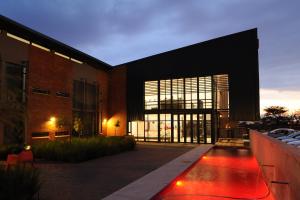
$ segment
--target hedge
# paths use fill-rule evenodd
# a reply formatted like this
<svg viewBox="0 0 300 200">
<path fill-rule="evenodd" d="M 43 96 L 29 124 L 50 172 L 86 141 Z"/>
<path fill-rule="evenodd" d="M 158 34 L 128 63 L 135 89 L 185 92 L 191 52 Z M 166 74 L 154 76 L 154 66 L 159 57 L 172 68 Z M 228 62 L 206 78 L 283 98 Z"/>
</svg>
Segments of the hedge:
<svg viewBox="0 0 300 200">
<path fill-rule="evenodd" d="M 32 146 L 33 153 L 35 158 L 50 160 L 54 161 L 75 162 L 80 162 L 88 160 L 107 155 L 110 155 L 129 150 L 133 150 L 135 147 L 135 142 L 134 137 L 128 136 L 118 136 L 112 137 L 94 136 L 96 137 L 80 138 L 74 138 L 70 141 L 51 141 L 44 143 L 39 143 Z"/>
</svg>

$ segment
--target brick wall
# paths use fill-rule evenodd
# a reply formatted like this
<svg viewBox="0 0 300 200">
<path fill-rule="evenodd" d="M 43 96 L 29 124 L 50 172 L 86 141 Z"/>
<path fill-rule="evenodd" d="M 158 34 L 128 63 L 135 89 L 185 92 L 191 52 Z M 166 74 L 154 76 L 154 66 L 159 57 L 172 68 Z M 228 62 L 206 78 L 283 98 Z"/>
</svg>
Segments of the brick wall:
<svg viewBox="0 0 300 200">
<path fill-rule="evenodd" d="M 126 89 L 126 77 L 127 79 L 126 72 L 126 67 L 119 67 L 114 69 L 110 72 L 109 89 L 109 99 L 108 110 L 109 116 L 108 121 L 106 125 L 107 127 L 107 135 L 125 135 L 127 131 L 127 109 L 126 94 L 127 96 Z M 120 122 L 120 127 L 116 129 L 115 125 L 118 119 Z"/>
<path fill-rule="evenodd" d="M 65 118 L 70 124 L 72 121 L 72 61 L 66 59 L 53 54 L 54 53 L 47 52 L 32 46 L 30 46 L 29 55 L 29 66 L 27 80 L 28 101 L 27 110 L 28 115 L 27 126 L 27 133 L 28 141 L 31 142 L 31 132 L 50 132 L 50 138 L 54 139 L 54 131 L 61 131 L 70 129 L 66 127 L 60 130 L 59 130 L 50 121 L 50 117 L 61 118 Z M 32 88 L 39 88 L 51 91 L 49 95 L 38 94 L 32 93 Z M 60 91 L 69 93 L 71 97 L 57 97 L 55 93 Z"/>
</svg>

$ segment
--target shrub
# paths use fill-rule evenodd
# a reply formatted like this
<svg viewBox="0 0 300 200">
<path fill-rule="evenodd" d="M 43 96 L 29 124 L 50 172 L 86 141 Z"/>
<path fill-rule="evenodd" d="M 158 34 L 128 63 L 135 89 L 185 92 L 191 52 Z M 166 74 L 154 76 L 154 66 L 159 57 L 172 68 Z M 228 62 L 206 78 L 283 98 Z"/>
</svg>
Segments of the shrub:
<svg viewBox="0 0 300 200">
<path fill-rule="evenodd" d="M 48 160 L 60 161 L 71 162 L 79 162 L 84 161 L 102 156 L 115 154 L 123 151 L 132 150 L 135 148 L 135 141 L 133 137 L 129 136 L 123 136 L 107 137 L 95 136 L 97 137 L 83 138 L 73 138 L 71 142 L 67 141 L 50 141 L 46 143 L 42 143 L 33 145 L 33 151 L 35 158 L 40 158 Z"/>
<path fill-rule="evenodd" d="M 39 173 L 38 169 L 30 167 L 21 166 L 17 166 L 7 169 L 6 170 L 4 166 L 0 167 L 0 199 L 15 200 L 28 200 L 33 199 L 40 189 Z"/>
</svg>

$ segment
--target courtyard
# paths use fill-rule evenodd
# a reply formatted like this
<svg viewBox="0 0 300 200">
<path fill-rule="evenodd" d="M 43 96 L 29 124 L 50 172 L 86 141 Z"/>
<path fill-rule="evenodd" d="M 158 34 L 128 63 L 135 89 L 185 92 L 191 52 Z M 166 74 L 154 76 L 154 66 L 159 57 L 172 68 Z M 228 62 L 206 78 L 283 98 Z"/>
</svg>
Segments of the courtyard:
<svg viewBox="0 0 300 200">
<path fill-rule="evenodd" d="M 103 157 L 93 160 L 76 164 L 62 163 L 43 161 L 38 161 L 36 165 L 41 171 L 41 176 L 42 186 L 39 195 L 42 200 L 52 200 L 62 198 L 66 200 L 85 199 L 93 200 L 96 199 L 101 199 L 110 194 L 118 190 L 139 178 L 154 170 L 192 149 L 196 145 L 180 144 L 169 145 L 161 144 L 151 144 L 139 143 L 134 151 L 130 151 L 115 155 Z"/>
</svg>

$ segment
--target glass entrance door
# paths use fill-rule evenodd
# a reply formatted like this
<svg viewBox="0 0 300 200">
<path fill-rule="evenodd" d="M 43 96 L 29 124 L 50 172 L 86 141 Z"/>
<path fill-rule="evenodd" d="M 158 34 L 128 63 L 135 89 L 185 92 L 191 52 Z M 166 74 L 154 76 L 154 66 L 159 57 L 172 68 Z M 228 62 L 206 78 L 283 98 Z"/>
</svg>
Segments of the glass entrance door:
<svg viewBox="0 0 300 200">
<path fill-rule="evenodd" d="M 184 118 L 184 114 L 173 114 L 173 132 L 174 142 L 184 142 L 184 135 L 185 125 L 184 120 L 185 122 Z"/>
<path fill-rule="evenodd" d="M 211 114 L 173 114 L 173 132 L 174 142 L 200 143 L 211 143 L 211 136 L 212 132 L 211 125 Z"/>
</svg>

